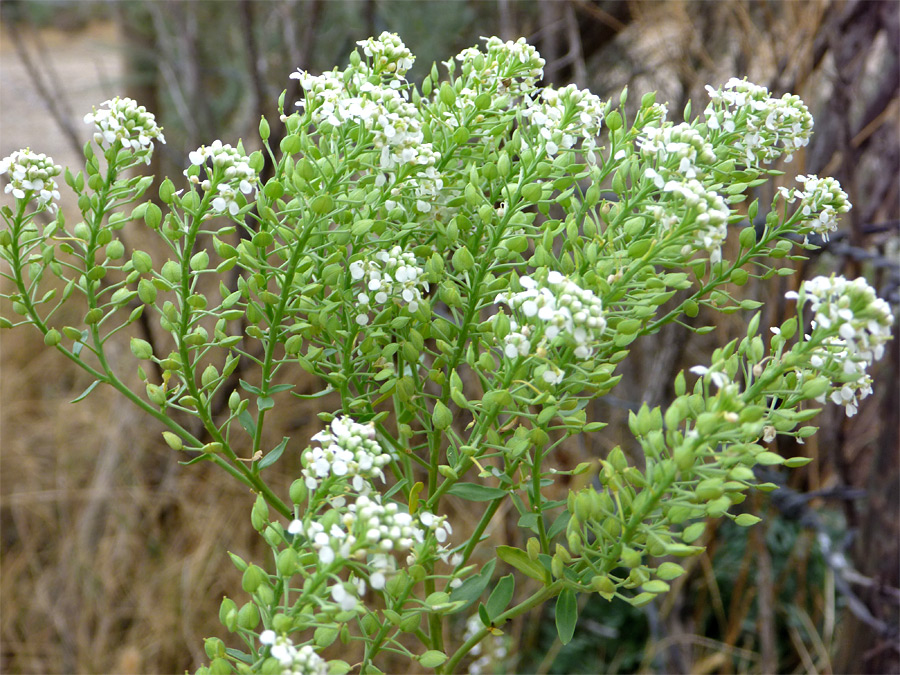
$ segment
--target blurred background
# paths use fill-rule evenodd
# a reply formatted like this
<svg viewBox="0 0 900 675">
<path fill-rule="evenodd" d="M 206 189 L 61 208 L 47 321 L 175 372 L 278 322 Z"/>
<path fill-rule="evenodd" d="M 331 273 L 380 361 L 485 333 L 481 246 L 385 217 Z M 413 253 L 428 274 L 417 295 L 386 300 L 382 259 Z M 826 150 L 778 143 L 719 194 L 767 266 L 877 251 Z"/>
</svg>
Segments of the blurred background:
<svg viewBox="0 0 900 675">
<path fill-rule="evenodd" d="M 811 1 L 648 2 L 596 0 L 447 0 L 436 2 L 387 0 L 79 1 L 5 0 L 0 7 L 0 157 L 27 146 L 75 169 L 88 134 L 82 115 L 111 96 L 130 95 L 158 115 L 168 142 L 157 152 L 152 171 L 180 178 L 189 151 L 216 138 L 253 146 L 260 114 L 268 117 L 277 136 L 276 98 L 287 87 L 289 103 L 300 96 L 288 75 L 299 67 L 315 72 L 343 66 L 356 41 L 386 30 L 398 33 L 417 57 L 411 81 L 485 36 L 526 37 L 546 58 L 545 83 L 577 83 L 606 99 L 628 86 L 635 106 L 644 92 L 655 89 L 676 122 L 689 100 L 699 112 L 706 104 L 705 86 L 744 76 L 778 94 L 792 91 L 807 103 L 817 122 L 813 141 L 789 166 L 789 176 L 811 172 L 838 178 L 854 205 L 829 243 L 796 265 L 797 275 L 745 286 L 740 295 L 763 300 L 763 330 L 787 318 L 784 292 L 817 274 L 865 275 L 897 313 L 900 239 L 900 22 L 897 2 Z M 7 673 L 175 673 L 204 663 L 203 636 L 227 636 L 217 620 L 220 598 L 230 591 L 241 604 L 240 579 L 225 551 L 264 563 L 264 548 L 249 524 L 252 496 L 210 466 L 181 467 L 154 425 L 101 387 L 78 405 L 69 404 L 91 381 L 61 357 L 35 346 L 37 333 L 23 329 L 0 334 L 0 600 L 0 671 Z M 820 434 L 793 448 L 779 438 L 780 453 L 814 458 L 806 468 L 766 476 L 784 488 L 747 500 L 764 522 L 748 530 L 712 521 L 705 535 L 708 552 L 694 560 L 668 596 L 640 610 L 595 598 L 584 599 L 575 640 L 560 648 L 550 606 L 512 624 L 471 666 L 471 672 L 899 673 L 900 467 L 897 340 L 874 374 L 875 390 L 852 419 L 832 405 L 818 418 Z M 700 338 L 673 326 L 637 344 L 617 395 L 597 402 L 592 418 L 614 422 L 605 430 L 564 448 L 557 458 L 562 466 L 601 456 L 620 443 L 628 449 L 627 411 L 644 403 L 666 405 L 676 371 L 707 360 L 712 347 L 744 334 L 748 314 L 701 316 L 718 329 Z M 270 424 L 273 437 L 290 435 L 299 449 L 319 427 L 316 411 L 335 407 L 327 400 L 282 411 Z M 122 373 L 134 368 L 125 334 L 111 354 Z M 154 243 L 137 227 L 123 230 L 126 245 L 152 251 Z M 298 462 L 286 454 L 277 483 L 284 489 L 297 474 Z M 514 526 L 491 531 L 495 542 L 522 545 Z M 63 187 L 63 207 L 71 221 L 78 213 Z M 153 336 L 149 321 L 133 334 Z"/>
</svg>

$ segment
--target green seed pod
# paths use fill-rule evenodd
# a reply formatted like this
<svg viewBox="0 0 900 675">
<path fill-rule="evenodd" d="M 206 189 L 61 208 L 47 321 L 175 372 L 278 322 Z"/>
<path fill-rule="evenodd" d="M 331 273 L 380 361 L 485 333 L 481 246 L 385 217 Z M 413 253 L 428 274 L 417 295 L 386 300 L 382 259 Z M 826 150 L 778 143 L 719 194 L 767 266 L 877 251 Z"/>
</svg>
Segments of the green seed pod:
<svg viewBox="0 0 900 675">
<path fill-rule="evenodd" d="M 164 390 L 157 385 L 150 383 L 146 384 L 146 392 L 149 400 L 154 403 L 161 406 L 166 403 L 166 395 Z"/>
<path fill-rule="evenodd" d="M 642 557 L 641 553 L 638 551 L 628 547 L 624 547 L 620 556 L 621 565 L 630 569 L 635 569 L 641 565 Z"/>
<path fill-rule="evenodd" d="M 261 140 L 265 141 L 269 139 L 270 133 L 270 129 L 269 124 L 264 116 L 262 116 L 259 125 L 259 132 Z"/>
<path fill-rule="evenodd" d="M 234 672 L 229 661 L 224 658 L 217 658 L 212 660 L 208 669 L 209 675 L 230 675 Z"/>
<path fill-rule="evenodd" d="M 257 606 L 252 602 L 248 602 L 238 611 L 237 623 L 238 627 L 247 630 L 252 630 L 256 628 L 260 620 L 260 615 Z"/>
<path fill-rule="evenodd" d="M 207 387 L 211 385 L 218 379 L 219 375 L 218 371 L 214 365 L 210 364 L 204 370 L 201 376 L 201 383 L 203 387 Z"/>
<path fill-rule="evenodd" d="M 288 548 L 281 551 L 276 558 L 276 568 L 281 576 L 286 577 L 292 576 L 298 570 L 298 553 L 292 548 Z"/>
<path fill-rule="evenodd" d="M 421 612 L 414 611 L 411 613 L 403 616 L 399 624 L 399 627 L 401 631 L 408 633 L 415 631 L 419 626 L 421 622 Z"/>
<path fill-rule="evenodd" d="M 539 183 L 531 183 L 524 186 L 521 191 L 521 195 L 524 200 L 531 203 L 535 203 L 541 200 L 543 193 L 543 186 Z"/>
<path fill-rule="evenodd" d="M 457 272 L 465 272 L 473 268 L 475 263 L 473 256 L 466 247 L 461 247 L 454 252 L 451 261 L 454 268 Z"/>
<path fill-rule="evenodd" d="M 606 125 L 611 131 L 615 131 L 621 128 L 623 124 L 622 116 L 617 110 L 613 110 L 606 116 L 604 121 Z"/>
<path fill-rule="evenodd" d="M 112 260 L 117 260 L 123 257 L 125 251 L 124 244 L 119 240 L 117 239 L 110 242 L 106 247 L 106 256 Z"/>
<path fill-rule="evenodd" d="M 456 92 L 452 86 L 447 82 L 443 82 L 440 88 L 439 97 L 442 103 L 449 107 L 449 106 L 453 106 L 456 100 Z"/>
<path fill-rule="evenodd" d="M 44 341 L 45 345 L 52 347 L 58 345 L 61 341 L 61 335 L 59 331 L 55 329 L 50 329 L 44 336 Z"/>
<path fill-rule="evenodd" d="M 174 433 L 165 430 L 162 434 L 165 441 L 173 450 L 180 451 L 183 447 L 183 443 L 180 437 Z"/>
<path fill-rule="evenodd" d="M 269 508 L 264 498 L 261 495 L 257 497 L 251 512 L 251 522 L 253 526 L 257 531 L 262 532 L 269 523 Z"/>
<path fill-rule="evenodd" d="M 591 584 L 592 588 L 606 600 L 611 600 L 614 596 L 616 591 L 616 587 L 612 580 L 606 575 L 601 576 L 600 575 L 592 577 Z"/>
<path fill-rule="evenodd" d="M 232 599 L 225 597 L 220 605 L 219 616 L 220 621 L 228 630 L 232 632 L 236 629 L 237 613 L 237 608 L 236 604 Z"/>
<path fill-rule="evenodd" d="M 212 659 L 224 657 L 226 655 L 224 642 L 218 638 L 206 638 L 204 641 L 204 650 L 208 657 Z"/>
<path fill-rule="evenodd" d="M 449 427 L 452 422 L 453 417 L 452 413 L 444 403 L 439 400 L 435 402 L 432 420 L 435 429 L 443 430 Z"/>
<path fill-rule="evenodd" d="M 530 537 L 527 542 L 526 546 L 526 550 L 529 558 L 533 561 L 537 561 L 540 550 L 540 543 L 538 539 L 534 537 Z"/>
<path fill-rule="evenodd" d="M 564 574 L 564 564 L 559 556 L 554 556 L 551 560 L 551 572 L 554 577 L 558 579 L 563 578 Z"/>
<path fill-rule="evenodd" d="M 308 496 L 308 489 L 305 483 L 304 479 L 297 479 L 290 485 L 289 496 L 293 504 L 301 504 L 305 502 Z"/>
<path fill-rule="evenodd" d="M 255 593 L 260 586 L 268 581 L 268 577 L 263 569 L 254 564 L 252 564 L 247 567 L 242 576 L 242 587 L 245 592 L 250 593 Z"/>
<path fill-rule="evenodd" d="M 721 478 L 713 478 L 700 481 L 695 489 L 695 494 L 698 500 L 704 502 L 719 498 L 724 492 L 723 487 L 724 483 Z"/>
<path fill-rule="evenodd" d="M 191 269 L 195 271 L 201 271 L 207 269 L 209 262 L 209 256 L 206 250 L 202 250 L 192 256 L 189 264 Z"/>
</svg>

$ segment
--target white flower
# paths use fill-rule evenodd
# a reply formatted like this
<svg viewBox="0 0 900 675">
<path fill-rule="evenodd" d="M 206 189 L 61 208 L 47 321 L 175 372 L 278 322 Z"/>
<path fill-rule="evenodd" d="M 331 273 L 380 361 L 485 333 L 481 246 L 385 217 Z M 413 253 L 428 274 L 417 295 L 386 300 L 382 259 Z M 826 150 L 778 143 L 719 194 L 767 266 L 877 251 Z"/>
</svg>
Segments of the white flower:
<svg viewBox="0 0 900 675">
<path fill-rule="evenodd" d="M 353 281 L 364 281 L 365 288 L 373 294 L 362 292 L 357 295 L 357 300 L 361 310 L 357 315 L 356 320 L 359 325 L 366 325 L 368 321 L 368 311 L 372 304 L 383 305 L 389 302 L 399 306 L 406 306 L 410 313 L 416 312 L 423 297 L 422 293 L 428 291 L 429 285 L 424 278 L 424 269 L 418 265 L 415 255 L 410 252 L 404 252 L 398 245 L 387 251 L 378 251 L 371 260 L 350 262 L 349 270 Z"/>
<path fill-rule="evenodd" d="M 220 140 L 216 140 L 209 146 L 203 146 L 189 153 L 189 159 L 192 165 L 204 167 L 208 178 L 200 183 L 202 189 L 209 191 L 215 187 L 216 195 L 211 201 L 211 207 L 217 213 L 226 213 L 236 217 L 240 209 L 237 197 L 239 192 L 245 195 L 251 195 L 257 188 L 258 174 L 250 165 L 250 158 L 243 155 L 229 144 L 223 144 Z M 184 175 L 189 175 L 187 170 Z"/>
<path fill-rule="evenodd" d="M 153 141 L 158 140 L 161 144 L 166 142 L 161 128 L 156 123 L 155 116 L 131 98 L 116 97 L 104 102 L 101 109 L 94 108 L 92 113 L 85 115 L 84 122 L 95 126 L 94 140 L 102 147 L 108 147 L 118 142 L 125 148 L 133 150 L 136 156 L 142 158 L 149 165 L 154 146 Z"/>
<path fill-rule="evenodd" d="M 318 442 L 320 446 L 307 448 L 300 456 L 304 467 L 302 471 L 308 489 L 317 489 L 320 483 L 330 477 L 345 479 L 357 492 L 367 492 L 369 483 L 376 477 L 384 479 L 382 468 L 390 462 L 391 455 L 385 452 L 375 438 L 374 426 L 359 424 L 348 418 L 337 417 L 330 423 L 330 429 L 316 434 L 311 440 Z"/>
<path fill-rule="evenodd" d="M 58 206 L 52 201 L 60 199 L 58 186 L 53 177 L 60 174 L 62 170 L 60 166 L 53 163 L 53 159 L 42 153 L 38 155 L 27 148 L 14 152 L 0 161 L 0 175 L 9 174 L 9 181 L 5 188 L 5 193 L 12 193 L 16 199 L 25 199 L 34 200 L 38 210 L 46 209 L 52 213 L 56 213 Z"/>
<path fill-rule="evenodd" d="M 705 111 L 708 129 L 723 131 L 730 134 L 740 129 L 744 133 L 732 141 L 737 154 L 749 166 L 758 166 L 760 162 L 767 164 L 784 155 L 786 161 L 790 161 L 794 152 L 807 145 L 812 132 L 813 120 L 806 106 L 797 96 L 786 94 L 780 98 L 772 98 L 766 88 L 732 77 L 722 88 L 717 90 L 708 85 L 706 89 L 712 101 Z"/>
<path fill-rule="evenodd" d="M 698 365 L 691 368 L 689 371 L 702 377 L 708 376 L 715 386 L 720 389 L 726 386 L 730 381 L 727 375 L 723 372 L 709 368 L 705 366 Z"/>
<path fill-rule="evenodd" d="M 799 292 L 787 292 L 786 298 L 796 300 L 799 306 L 809 303 L 813 313 L 811 335 L 805 337 L 807 342 L 816 341 L 820 344 L 808 352 L 810 365 L 833 379 L 837 388 L 831 395 L 832 401 L 845 406 L 848 417 L 854 415 L 858 408 L 858 401 L 871 393 L 871 378 L 866 372 L 869 365 L 883 357 L 885 345 L 890 338 L 894 318 L 887 303 L 876 296 L 874 289 L 862 278 L 850 281 L 841 276 L 819 277 L 803 282 Z"/>
</svg>

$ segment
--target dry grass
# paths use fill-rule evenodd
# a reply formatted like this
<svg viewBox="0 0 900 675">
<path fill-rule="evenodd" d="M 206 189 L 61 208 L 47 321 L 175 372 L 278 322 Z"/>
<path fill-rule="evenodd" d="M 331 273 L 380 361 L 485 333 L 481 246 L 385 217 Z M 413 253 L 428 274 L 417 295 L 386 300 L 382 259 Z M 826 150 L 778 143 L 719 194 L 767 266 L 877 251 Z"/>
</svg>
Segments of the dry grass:
<svg viewBox="0 0 900 675">
<path fill-rule="evenodd" d="M 37 333 L 20 330 L 0 333 L 0 433 L 0 542 L 2 546 L 0 671 L 28 673 L 116 672 L 121 673 L 178 672 L 206 661 L 201 638 L 224 633 L 215 618 L 222 595 L 239 590 L 239 576 L 227 558 L 226 549 L 262 562 L 266 551 L 248 523 L 252 496 L 210 466 L 181 467 L 154 425 L 126 406 L 110 389 L 99 388 L 78 406 L 67 403 L 91 382 L 76 368 L 35 341 Z M 841 27 L 830 22 L 840 9 L 825 3 L 706 3 L 633 3 L 633 16 L 614 41 L 586 61 L 593 90 L 611 97 L 627 82 L 634 91 L 657 89 L 675 112 L 690 98 L 702 101 L 702 85 L 745 73 L 774 89 L 794 90 L 809 102 L 825 139 L 796 161 L 791 170 L 837 174 L 857 204 L 848 221 L 849 242 L 882 252 L 886 235 L 866 233 L 864 225 L 898 219 L 896 180 L 884 182 L 884 173 L 896 170 L 898 111 L 895 98 L 869 120 L 873 73 L 894 54 L 884 32 L 854 61 L 842 62 Z M 840 649 L 840 615 L 833 588 L 815 586 L 802 578 L 817 554 L 810 534 L 799 535 L 786 563 L 774 559 L 767 541 L 781 514 L 765 499 L 756 497 L 752 509 L 770 517 L 751 533 L 736 562 L 730 587 L 722 588 L 710 561 L 726 547 L 713 523 L 708 530 L 709 554 L 692 562 L 690 572 L 656 610 L 664 632 L 646 647 L 643 670 L 676 669 L 706 672 L 798 670 L 829 672 Z M 791 486 L 804 491 L 837 485 L 869 486 L 871 498 L 894 509 L 894 496 L 879 485 L 880 450 L 896 424 L 896 349 L 877 380 L 876 395 L 851 422 L 832 412 L 823 417 L 823 434 L 789 453 L 803 452 L 817 461 L 790 475 Z M 558 462 L 570 466 L 628 441 L 624 405 L 667 400 L 667 374 L 706 360 L 710 347 L 742 334 L 744 318 L 708 315 L 718 330 L 706 339 L 691 338 L 673 329 L 637 346 L 617 399 L 596 403 L 595 418 L 614 421 L 602 434 L 580 439 L 559 453 Z M 107 68 L 91 84 L 76 78 L 99 72 L 94 63 L 98 43 L 117 55 L 115 36 L 107 31 L 75 38 L 44 34 L 45 44 L 67 50 L 57 64 L 74 67 L 64 79 L 77 112 L 100 100 L 117 81 Z M 24 144 L 39 147 L 46 123 L 35 119 L 41 104 L 27 89 L 27 81 L 7 76 L 15 62 L 7 42 L 1 48 L 4 86 L 12 82 L 22 91 L 3 95 L 3 154 Z M 314 407 L 298 406 L 271 420 L 272 438 L 290 434 L 295 451 L 319 428 Z M 780 300 L 791 280 L 749 285 L 743 293 L 770 299 L 763 310 L 764 325 L 777 325 L 788 310 Z M 804 277 L 831 270 L 858 273 L 862 267 L 852 256 L 821 256 L 800 267 Z M 462 501 L 447 500 L 459 536 L 477 519 Z M 853 554 L 858 566 L 883 552 L 864 528 L 858 538 L 867 544 Z M 507 517 L 489 531 L 493 542 L 521 544 Z M 865 528 L 872 521 L 864 505 L 841 508 L 849 526 Z M 795 590 L 794 615 L 787 634 L 777 634 L 789 609 L 778 603 L 786 588 Z M 297 473 L 296 459 L 285 456 L 275 483 L 284 488 Z M 896 565 L 861 571 L 896 588 Z M 133 367 L 124 335 L 114 350 L 123 374 Z M 850 87 L 847 107 L 837 110 L 832 103 L 839 86 Z M 897 620 L 873 595 L 868 606 L 888 622 Z M 510 635 L 529 635 L 536 615 L 509 630 Z M 125 231 L 131 245 L 148 246 L 137 232 Z M 885 270 L 875 270 L 878 283 L 886 283 Z M 843 661 L 845 670 L 854 670 L 852 659 Z M 47 142 L 64 149 L 64 139 Z"/>
</svg>

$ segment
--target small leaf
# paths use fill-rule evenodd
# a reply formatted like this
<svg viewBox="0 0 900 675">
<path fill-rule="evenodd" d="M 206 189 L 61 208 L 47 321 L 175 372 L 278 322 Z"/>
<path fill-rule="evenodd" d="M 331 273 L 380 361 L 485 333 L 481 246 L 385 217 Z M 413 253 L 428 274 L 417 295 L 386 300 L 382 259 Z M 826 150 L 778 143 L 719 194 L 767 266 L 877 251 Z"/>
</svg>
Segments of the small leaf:
<svg viewBox="0 0 900 675">
<path fill-rule="evenodd" d="M 270 409 L 274 407 L 274 400 L 270 397 L 265 396 L 265 397 L 262 396 L 257 398 L 257 406 L 260 412 Z"/>
<path fill-rule="evenodd" d="M 563 645 L 568 644 L 572 639 L 577 622 L 577 601 L 574 592 L 570 589 L 566 587 L 557 598 L 556 609 L 556 625 L 559 638 Z"/>
<path fill-rule="evenodd" d="M 449 494 L 471 501 L 490 501 L 507 496 L 507 491 L 501 489 L 470 483 L 455 483 L 448 491 Z"/>
<path fill-rule="evenodd" d="M 547 572 L 541 564 L 530 559 L 525 551 L 520 549 L 508 546 L 498 546 L 496 550 L 498 557 L 505 562 L 530 577 L 545 583 L 547 579 Z"/>
<path fill-rule="evenodd" d="M 283 452 L 289 439 L 288 437 L 283 437 L 283 440 L 271 451 L 267 454 L 259 461 L 258 466 L 260 470 L 274 464 L 279 459 Z"/>
<path fill-rule="evenodd" d="M 246 391 L 250 393 L 254 394 L 258 396 L 262 393 L 260 389 L 248 383 L 241 378 L 239 381 L 240 386 Z"/>
<path fill-rule="evenodd" d="M 493 558 L 485 565 L 479 573 L 467 579 L 451 593 L 451 602 L 463 601 L 466 604 L 459 609 L 465 608 L 480 597 L 489 583 L 496 565 L 496 558 Z"/>
<path fill-rule="evenodd" d="M 245 408 L 238 416 L 238 420 L 244 430 L 251 436 L 255 436 L 256 430 L 256 425 L 252 417 Z"/>
<path fill-rule="evenodd" d="M 69 403 L 75 403 L 79 402 L 87 397 L 94 389 L 100 382 L 100 380 L 96 380 L 91 384 L 78 396 Z"/>
<path fill-rule="evenodd" d="M 515 585 L 514 575 L 510 574 L 500 579 L 489 597 L 486 606 L 487 612 L 492 621 L 498 617 L 508 605 L 513 596 Z"/>
</svg>

